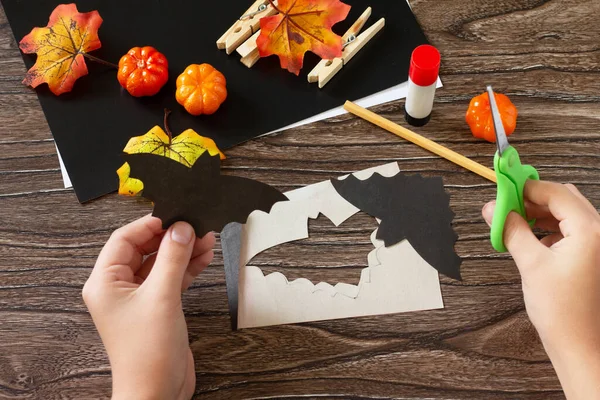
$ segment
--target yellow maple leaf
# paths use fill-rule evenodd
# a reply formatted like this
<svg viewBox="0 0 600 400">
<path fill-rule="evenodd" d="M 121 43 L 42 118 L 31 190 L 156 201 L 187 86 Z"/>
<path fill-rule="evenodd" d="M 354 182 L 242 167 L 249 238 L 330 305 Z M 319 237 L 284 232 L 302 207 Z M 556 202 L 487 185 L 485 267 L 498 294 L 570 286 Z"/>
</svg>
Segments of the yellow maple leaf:
<svg viewBox="0 0 600 400">
<path fill-rule="evenodd" d="M 194 165 L 195 161 L 207 150 L 211 156 L 220 155 L 220 159 L 225 159 L 225 155 L 220 151 L 213 140 L 209 138 L 201 136 L 190 128 L 174 138 L 168 134 L 159 126 L 155 126 L 144 135 L 131 138 L 125 147 L 123 151 L 128 154 L 146 153 L 164 156 L 172 159 L 190 168 Z M 130 178 L 130 166 L 126 162 L 117 171 L 119 178 L 119 194 L 131 196 L 139 195 L 143 188 L 143 182 L 137 179 Z"/>
</svg>

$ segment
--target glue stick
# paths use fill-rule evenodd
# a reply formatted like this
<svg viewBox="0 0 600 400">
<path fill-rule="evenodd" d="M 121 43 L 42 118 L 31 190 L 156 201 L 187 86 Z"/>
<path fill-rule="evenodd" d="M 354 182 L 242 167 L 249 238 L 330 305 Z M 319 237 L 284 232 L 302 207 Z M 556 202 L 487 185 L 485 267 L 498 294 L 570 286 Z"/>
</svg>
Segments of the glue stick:
<svg viewBox="0 0 600 400">
<path fill-rule="evenodd" d="M 420 45 L 412 53 L 409 71 L 408 90 L 405 106 L 405 119 L 410 125 L 417 126 L 422 126 L 429 122 L 432 111 L 441 58 L 438 50 L 434 47 L 430 45 Z"/>
</svg>

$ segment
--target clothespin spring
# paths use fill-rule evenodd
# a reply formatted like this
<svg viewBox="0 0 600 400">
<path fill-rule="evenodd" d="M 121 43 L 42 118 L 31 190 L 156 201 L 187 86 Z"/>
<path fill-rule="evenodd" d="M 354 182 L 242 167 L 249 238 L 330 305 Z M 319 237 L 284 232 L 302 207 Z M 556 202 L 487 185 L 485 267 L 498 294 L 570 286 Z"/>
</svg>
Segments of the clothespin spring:
<svg viewBox="0 0 600 400">
<path fill-rule="evenodd" d="M 346 47 L 356 40 L 356 35 L 352 34 L 353 35 L 350 35 L 345 43 L 344 43 L 342 48 L 344 49 Z"/>
<path fill-rule="evenodd" d="M 246 14 L 240 17 L 239 20 L 241 21 L 245 19 L 249 19 L 253 17 L 253 16 L 262 12 L 267 9 L 267 5 L 265 4 L 263 4 L 258 7 L 257 11 Z"/>
</svg>

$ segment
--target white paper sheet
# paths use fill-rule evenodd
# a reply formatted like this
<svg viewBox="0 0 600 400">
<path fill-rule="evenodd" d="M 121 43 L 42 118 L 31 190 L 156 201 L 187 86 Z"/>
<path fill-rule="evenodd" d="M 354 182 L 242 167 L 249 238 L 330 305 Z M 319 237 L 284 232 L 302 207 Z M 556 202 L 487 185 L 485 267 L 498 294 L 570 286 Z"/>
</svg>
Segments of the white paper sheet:
<svg viewBox="0 0 600 400">
<path fill-rule="evenodd" d="M 68 188 L 72 187 L 72 184 L 69 176 L 63 161 L 62 157 L 56 144 L 55 142 L 55 145 L 57 152 L 62 177 L 64 185 L 64 188 Z"/>
</svg>

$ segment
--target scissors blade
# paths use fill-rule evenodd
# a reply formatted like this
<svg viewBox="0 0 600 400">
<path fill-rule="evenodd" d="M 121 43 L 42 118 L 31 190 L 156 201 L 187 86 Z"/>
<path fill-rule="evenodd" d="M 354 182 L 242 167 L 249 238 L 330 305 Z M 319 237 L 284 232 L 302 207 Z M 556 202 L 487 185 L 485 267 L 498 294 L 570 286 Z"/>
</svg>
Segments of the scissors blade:
<svg viewBox="0 0 600 400">
<path fill-rule="evenodd" d="M 491 85 L 488 85 L 487 88 L 492 116 L 495 130 L 496 140 L 497 147 L 499 155 L 502 156 L 503 152 L 509 147 L 509 145 L 500 114 L 495 98 L 493 90 Z"/>
</svg>

